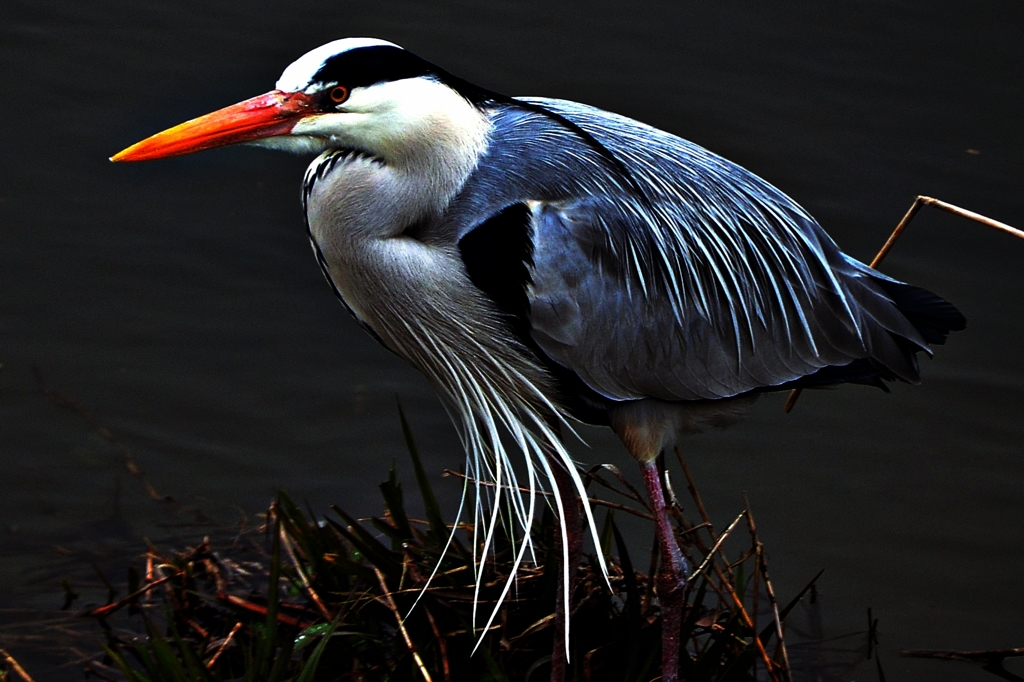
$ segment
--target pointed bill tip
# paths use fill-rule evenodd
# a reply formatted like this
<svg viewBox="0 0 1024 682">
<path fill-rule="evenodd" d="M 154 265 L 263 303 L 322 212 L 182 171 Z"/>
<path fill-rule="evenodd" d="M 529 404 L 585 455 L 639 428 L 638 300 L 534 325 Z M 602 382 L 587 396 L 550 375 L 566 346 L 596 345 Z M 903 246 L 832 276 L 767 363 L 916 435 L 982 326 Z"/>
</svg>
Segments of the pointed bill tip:
<svg viewBox="0 0 1024 682">
<path fill-rule="evenodd" d="M 109 157 L 110 161 L 116 163 L 141 161 L 179 155 L 200 150 L 193 140 L 176 134 L 181 125 L 176 127 L 149 137 L 126 148 Z"/>
<path fill-rule="evenodd" d="M 109 157 L 108 161 L 115 163 L 129 161 L 134 160 L 130 158 L 126 158 L 129 154 L 135 145 L 133 145 Z"/>
<path fill-rule="evenodd" d="M 145 153 L 145 149 L 140 150 L 140 147 L 151 138 L 147 139 L 126 148 L 109 157 L 109 162 L 117 163 L 141 161 L 156 158 L 161 158 L 174 154 L 149 154 Z"/>
</svg>

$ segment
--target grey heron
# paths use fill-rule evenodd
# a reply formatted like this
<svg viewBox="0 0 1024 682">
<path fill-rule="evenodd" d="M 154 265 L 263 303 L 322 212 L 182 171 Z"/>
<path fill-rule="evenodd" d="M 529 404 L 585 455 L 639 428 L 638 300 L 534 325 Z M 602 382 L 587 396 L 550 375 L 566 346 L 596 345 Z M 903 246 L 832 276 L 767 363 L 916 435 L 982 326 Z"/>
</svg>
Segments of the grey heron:
<svg viewBox="0 0 1024 682">
<path fill-rule="evenodd" d="M 656 457 L 683 435 L 737 420 L 761 392 L 846 383 L 919 382 L 917 355 L 966 325 L 954 306 L 932 293 L 891 279 L 844 254 L 805 210 L 760 177 L 686 140 L 625 117 L 566 100 L 505 96 L 475 85 L 389 42 L 351 37 L 315 48 L 287 67 L 272 91 L 155 134 L 111 159 L 141 162 L 240 142 L 317 155 L 305 174 L 302 194 L 309 237 L 319 266 L 350 313 L 378 341 L 420 370 L 438 391 L 460 431 L 472 480 L 489 479 L 505 492 L 520 536 L 516 565 L 529 555 L 529 535 L 542 485 L 550 491 L 560 521 L 564 572 L 556 615 L 568 627 L 569 579 L 584 521 L 596 535 L 582 480 L 559 436 L 574 420 L 611 427 L 640 466 L 655 516 L 661 558 L 657 586 L 663 621 L 663 680 L 676 680 L 685 567 L 668 515 Z M 485 554 L 500 522 L 497 501 L 487 511 L 475 504 Z M 558 679 L 569 646 L 565 632 L 556 639 L 552 678 Z M 524 464 L 513 468 L 508 450 L 519 450 Z"/>
</svg>

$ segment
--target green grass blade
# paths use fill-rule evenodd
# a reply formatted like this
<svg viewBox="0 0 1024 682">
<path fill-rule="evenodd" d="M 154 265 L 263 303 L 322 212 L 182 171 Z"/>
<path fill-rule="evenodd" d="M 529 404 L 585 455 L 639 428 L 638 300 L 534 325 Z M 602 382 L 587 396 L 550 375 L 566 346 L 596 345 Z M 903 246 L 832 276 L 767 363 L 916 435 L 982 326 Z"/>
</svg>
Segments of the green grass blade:
<svg viewBox="0 0 1024 682">
<path fill-rule="evenodd" d="M 279 591 L 281 560 L 281 529 L 279 499 L 271 508 L 271 520 L 272 548 L 269 575 L 267 601 L 267 612 L 264 626 L 261 632 L 257 648 L 256 672 L 255 679 L 264 680 L 268 677 L 273 664 L 278 642 L 278 623 Z"/>
<path fill-rule="evenodd" d="M 335 619 L 322 634 L 321 640 L 303 667 L 295 682 L 314 682 L 317 669 L 321 658 L 332 636 L 340 623 Z"/>
<path fill-rule="evenodd" d="M 126 658 L 119 642 L 113 642 L 115 643 L 104 645 L 104 651 L 110 659 L 116 669 L 132 682 L 153 682 L 153 679 L 141 671 Z"/>
<path fill-rule="evenodd" d="M 340 516 L 347 526 L 328 520 L 365 558 L 387 575 L 397 577 L 401 572 L 401 560 L 398 555 L 383 544 L 363 527 L 359 522 L 337 506 L 332 506 L 333 510 Z"/>
<path fill-rule="evenodd" d="M 184 664 L 175 653 L 174 649 L 166 638 L 158 632 L 152 622 L 147 619 L 146 624 L 148 635 L 147 645 L 152 655 L 152 659 L 156 667 L 152 670 L 146 671 L 152 674 L 157 673 L 157 679 L 175 682 L 189 682 L 190 678 Z"/>
<path fill-rule="evenodd" d="M 282 637 L 280 641 L 280 648 L 276 653 L 274 664 L 265 682 L 278 682 L 283 679 L 286 674 L 289 673 L 292 666 L 292 654 L 294 642 L 293 638 L 289 637 Z"/>
<path fill-rule="evenodd" d="M 395 530 L 400 535 L 399 546 L 392 548 L 398 551 L 402 540 L 409 540 L 413 538 L 413 531 L 404 506 L 404 500 L 401 485 L 398 481 L 396 466 L 393 460 L 389 473 L 388 480 L 379 485 L 388 515 Z"/>
<path fill-rule="evenodd" d="M 440 507 L 422 463 L 421 457 L 409 424 L 400 401 L 398 401 L 398 410 L 404 438 L 413 466 L 418 488 L 423 502 L 428 524 L 436 542 L 441 543 L 448 542 L 449 532 L 441 513 Z"/>
</svg>

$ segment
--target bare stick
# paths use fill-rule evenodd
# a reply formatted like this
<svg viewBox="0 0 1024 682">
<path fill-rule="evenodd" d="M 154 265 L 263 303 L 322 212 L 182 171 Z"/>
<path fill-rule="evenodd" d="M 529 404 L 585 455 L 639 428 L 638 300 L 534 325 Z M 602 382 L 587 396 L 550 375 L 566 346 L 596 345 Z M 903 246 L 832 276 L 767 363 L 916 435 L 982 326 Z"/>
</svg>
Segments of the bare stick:
<svg viewBox="0 0 1024 682">
<path fill-rule="evenodd" d="M 43 395 L 59 406 L 67 408 L 80 416 L 105 440 L 120 451 L 124 458 L 125 465 L 129 474 L 141 482 L 148 496 L 155 501 L 163 501 L 165 498 L 157 492 L 137 464 L 129 447 L 120 440 L 91 413 L 74 400 L 64 394 L 49 388 L 46 384 L 38 367 L 32 366 L 33 373 Z"/>
<path fill-rule="evenodd" d="M 722 544 L 736 527 L 739 522 L 747 512 L 741 512 L 736 518 L 719 537 L 717 541 L 705 558 L 701 565 L 686 578 L 687 583 L 691 581 L 706 569 L 708 565 L 713 559 L 714 555 Z"/>
<path fill-rule="evenodd" d="M 173 574 L 164 576 L 149 583 L 136 591 L 117 601 L 105 606 L 96 608 L 80 614 L 84 616 L 89 616 L 104 617 L 130 603 L 138 597 L 147 593 L 153 588 L 169 581 L 173 576 Z"/>
<path fill-rule="evenodd" d="M 956 660 L 999 660 L 1009 657 L 1024 656 L 1024 647 L 1017 648 L 975 651 L 909 650 L 901 650 L 900 655 L 906 657 L 929 658 Z"/>
<path fill-rule="evenodd" d="M 923 206 L 929 205 L 993 228 L 1024 240 L 1024 232 L 999 221 L 994 220 L 982 215 L 930 197 L 918 196 L 910 208 L 871 263 L 869 267 L 876 268 L 887 255 L 910 221 Z"/>
<path fill-rule="evenodd" d="M 279 531 L 281 540 L 290 559 L 307 593 L 320 611 L 322 616 L 329 622 L 334 620 L 334 618 L 325 604 L 313 588 L 305 572 L 298 561 L 292 544 L 284 528 L 282 526 Z"/>
<path fill-rule="evenodd" d="M 11 669 L 19 675 L 24 682 L 34 682 L 33 678 L 21 666 L 6 650 L 0 648 L 0 656 L 7 664 L 11 666 Z"/>
<path fill-rule="evenodd" d="M 911 220 L 923 206 L 932 206 L 1022 239 L 1024 239 L 1024 231 L 1015 228 L 977 213 L 931 197 L 919 195 L 871 262 L 869 268 L 877 268 L 888 254 Z M 787 414 L 792 410 L 803 389 L 797 388 L 791 390 L 784 406 L 784 410 Z"/>
<path fill-rule="evenodd" d="M 151 583 L 155 580 L 154 555 L 156 550 L 150 543 L 146 553 L 146 566 L 145 583 Z M 148 603 L 152 596 L 148 591 L 141 599 L 141 603 Z"/>
<path fill-rule="evenodd" d="M 753 642 L 765 666 L 767 672 L 771 680 L 775 682 L 779 679 L 777 672 L 778 665 L 774 663 L 768 655 L 760 638 L 757 634 L 756 626 L 749 614 L 744 607 L 741 599 L 736 593 L 732 586 L 726 579 L 720 568 L 716 564 L 712 564 L 712 567 L 719 579 L 725 586 L 728 594 L 732 599 L 738 610 L 744 622 L 753 633 Z"/>
<path fill-rule="evenodd" d="M 649 509 L 649 505 L 647 501 L 615 465 L 609 464 L 600 464 L 592 467 L 586 472 L 585 477 L 589 480 L 593 480 L 610 490 L 624 496 L 629 497 L 645 508 Z M 610 471 L 626 489 L 628 493 L 614 487 L 601 478 L 598 474 L 602 470 Z"/>
<path fill-rule="evenodd" d="M 268 607 L 253 603 L 232 594 L 223 594 L 217 596 L 217 600 L 223 603 L 229 604 L 237 608 L 262 616 L 268 616 Z M 278 622 L 287 626 L 302 629 L 310 628 L 314 623 L 281 613 L 277 613 L 276 618 Z"/>
<path fill-rule="evenodd" d="M 373 569 L 377 577 L 385 600 L 387 605 L 393 613 L 399 628 L 407 647 L 411 653 L 417 666 L 425 681 L 426 682 L 433 682 L 431 677 L 416 649 L 404 625 L 404 622 L 388 588 L 383 574 L 376 566 Z"/>
<path fill-rule="evenodd" d="M 675 446 L 674 451 L 682 469 L 687 482 L 687 487 L 700 515 L 702 521 L 707 527 L 707 532 L 713 542 L 717 543 L 718 539 L 710 519 L 686 462 L 682 455 L 678 446 Z M 727 558 L 722 551 L 720 555 L 725 565 L 725 571 L 732 577 L 732 572 Z M 706 547 L 701 543 L 697 546 L 707 554 Z M 699 534 L 695 534 L 694 538 L 699 538 Z"/>
<path fill-rule="evenodd" d="M 757 566 L 763 576 L 765 587 L 773 613 L 778 644 L 780 649 L 783 663 L 783 671 L 785 679 L 791 681 L 790 665 L 783 633 L 783 627 L 777 602 L 772 584 L 768 572 L 767 562 L 764 551 L 764 547 L 759 538 L 747 495 L 744 492 L 743 496 L 749 531 L 755 542 Z"/>
<path fill-rule="evenodd" d="M 236 634 L 244 625 L 240 622 L 236 622 L 235 625 L 218 648 L 216 652 L 208 662 L 207 661 L 206 667 L 208 670 L 212 670 L 217 661 L 230 644 Z"/>
<path fill-rule="evenodd" d="M 446 637 L 441 634 L 429 609 L 425 605 L 424 608 L 429 622 L 439 646 L 442 659 L 443 674 L 446 682 L 452 682 L 447 652 Z"/>
<path fill-rule="evenodd" d="M 710 565 L 725 591 L 725 595 L 721 592 L 721 587 L 713 581 L 708 582 L 714 591 L 722 597 L 728 595 L 736 606 L 745 624 L 755 633 L 753 642 L 764 664 L 770 679 L 774 682 L 779 679 L 776 670 L 776 665 L 772 662 L 756 632 L 755 623 L 745 608 L 741 598 L 736 593 L 731 581 L 732 571 L 723 552 L 718 552 L 725 564 L 725 569 L 720 568 L 716 562 L 712 561 Z M 708 527 L 709 534 L 716 544 L 718 540 L 688 468 L 679 448 L 675 446 L 674 450 L 688 483 L 688 489 L 696 504 L 703 521 Z M 694 535 L 703 552 L 703 544 L 700 540 L 699 534 Z M 707 556 L 714 556 L 713 552 L 706 552 Z M 729 578 L 725 577 L 728 572 Z"/>
<path fill-rule="evenodd" d="M 87 674 L 93 675 L 102 680 L 110 682 L 120 682 L 121 678 L 117 678 L 107 674 L 105 671 L 108 671 L 112 673 L 116 672 L 111 668 L 95 660 L 86 662 L 85 667 Z"/>
<path fill-rule="evenodd" d="M 599 498 L 588 497 L 588 502 L 593 506 L 601 506 L 620 511 L 649 520 L 655 519 L 651 514 L 631 507 Z M 493 482 L 472 479 L 465 474 L 448 469 L 444 471 L 443 475 L 466 480 L 486 488 L 496 488 L 508 490 L 514 490 L 511 486 L 498 486 Z M 548 498 L 552 497 L 551 493 L 543 491 L 538 491 L 534 493 L 541 497 Z M 531 492 L 529 488 L 520 487 L 515 490 L 527 493 Z M 591 474 L 590 479 L 597 481 L 607 486 L 607 484 Z"/>
</svg>

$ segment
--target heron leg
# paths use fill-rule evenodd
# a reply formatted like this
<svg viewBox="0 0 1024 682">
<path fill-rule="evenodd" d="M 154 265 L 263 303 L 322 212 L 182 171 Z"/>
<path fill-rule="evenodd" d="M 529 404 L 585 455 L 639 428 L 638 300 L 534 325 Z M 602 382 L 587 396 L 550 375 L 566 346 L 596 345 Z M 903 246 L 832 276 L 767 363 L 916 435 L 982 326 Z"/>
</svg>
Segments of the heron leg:
<svg viewBox="0 0 1024 682">
<path fill-rule="evenodd" d="M 565 517 L 565 536 L 563 536 L 560 524 L 556 526 L 555 532 L 559 571 L 554 618 L 554 638 L 550 682 L 565 682 L 567 667 L 567 624 L 565 614 L 565 606 L 568 599 L 571 611 L 571 598 L 575 583 L 575 576 L 582 556 L 583 540 L 583 523 L 582 506 L 571 477 L 560 461 L 556 461 L 552 458 L 551 466 L 556 478 L 557 492 L 562 498 Z M 569 592 L 565 593 L 565 584 L 561 577 L 563 571 L 568 571 L 569 579 Z M 563 566 L 564 556 L 563 543 L 567 543 L 569 561 L 567 566 Z"/>
<path fill-rule="evenodd" d="M 658 458 L 640 462 L 645 485 L 649 496 L 656 525 L 656 532 L 660 554 L 659 568 L 656 578 L 656 587 L 660 605 L 662 624 L 662 682 L 676 682 L 678 678 L 680 639 L 682 612 L 685 602 L 686 575 L 688 567 L 677 542 L 672 525 L 668 516 Z"/>
</svg>

